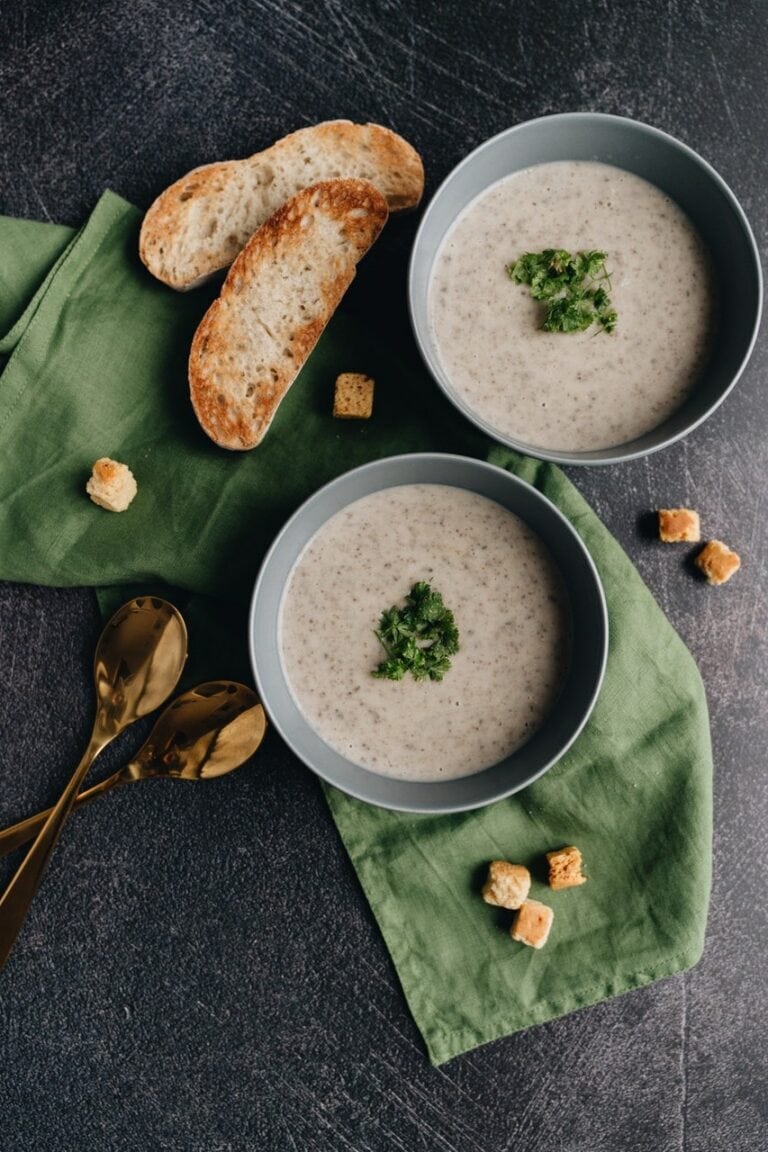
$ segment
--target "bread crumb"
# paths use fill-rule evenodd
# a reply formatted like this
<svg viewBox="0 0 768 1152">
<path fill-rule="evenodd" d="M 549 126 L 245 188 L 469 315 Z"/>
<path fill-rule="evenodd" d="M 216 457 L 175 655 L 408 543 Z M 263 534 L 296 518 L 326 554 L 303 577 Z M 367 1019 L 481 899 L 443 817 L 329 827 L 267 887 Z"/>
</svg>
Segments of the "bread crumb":
<svg viewBox="0 0 768 1152">
<path fill-rule="evenodd" d="M 110 511 L 117 512 L 125 511 L 137 494 L 137 484 L 131 471 L 126 465 L 107 458 L 100 458 L 93 465 L 92 474 L 86 485 L 86 491 L 94 503 Z"/>
<path fill-rule="evenodd" d="M 554 917 L 553 908 L 534 900 L 527 900 L 520 908 L 510 929 L 512 939 L 533 948 L 541 949 L 547 941 Z"/>
<path fill-rule="evenodd" d="M 481 890 L 483 899 L 488 904 L 509 909 L 518 909 L 524 903 L 530 890 L 531 878 L 528 869 L 521 865 L 501 860 L 494 860 L 489 865 L 487 878 Z"/>
<path fill-rule="evenodd" d="M 726 583 L 739 569 L 741 565 L 740 556 L 718 540 L 711 540 L 704 547 L 695 559 L 695 563 L 706 577 L 709 584 L 714 585 L 720 585 Z"/>
<path fill-rule="evenodd" d="M 373 399 L 375 383 L 374 379 L 366 375 L 358 373 L 342 373 L 336 378 L 334 396 L 333 417 L 343 419 L 367 419 L 371 417 L 373 408 Z"/>
<path fill-rule="evenodd" d="M 586 882 L 587 878 L 581 874 L 582 859 L 580 850 L 574 846 L 570 846 L 549 852 L 545 855 L 549 866 L 549 875 L 548 882 L 551 888 L 556 890 L 578 886 Z"/>
<path fill-rule="evenodd" d="M 698 512 L 686 508 L 658 509 L 659 539 L 664 542 L 698 542 L 700 538 L 700 520 Z"/>
</svg>

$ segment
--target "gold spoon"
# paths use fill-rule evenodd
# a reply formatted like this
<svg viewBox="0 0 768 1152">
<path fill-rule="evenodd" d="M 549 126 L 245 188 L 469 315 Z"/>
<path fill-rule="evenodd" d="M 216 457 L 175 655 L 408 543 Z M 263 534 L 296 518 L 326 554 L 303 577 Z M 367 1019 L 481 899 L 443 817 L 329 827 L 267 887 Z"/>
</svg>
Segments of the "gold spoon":
<svg viewBox="0 0 768 1152">
<path fill-rule="evenodd" d="M 135 721 L 151 713 L 166 700 L 178 682 L 187 655 L 187 631 L 182 617 L 172 605 L 156 597 L 139 597 L 122 606 L 105 626 L 98 643 L 94 659 L 94 677 L 97 699 L 97 712 L 87 749 L 59 800 L 47 817 L 32 846 L 0 899 L 0 968 L 4 964 L 13 946 L 29 906 L 41 881 L 56 842 L 93 760 L 114 738 Z"/>
<path fill-rule="evenodd" d="M 249 688 L 231 681 L 217 681 L 203 684 L 184 693 L 166 708 L 156 722 L 149 736 L 132 761 L 109 777 L 78 795 L 74 806 L 78 808 L 98 796 L 124 784 L 157 777 L 188 780 L 207 779 L 223 775 L 239 767 L 254 754 L 261 743 L 266 727 L 265 714 L 256 694 Z M 49 809 L 0 831 L 0 858 L 36 835 L 53 809 Z"/>
</svg>

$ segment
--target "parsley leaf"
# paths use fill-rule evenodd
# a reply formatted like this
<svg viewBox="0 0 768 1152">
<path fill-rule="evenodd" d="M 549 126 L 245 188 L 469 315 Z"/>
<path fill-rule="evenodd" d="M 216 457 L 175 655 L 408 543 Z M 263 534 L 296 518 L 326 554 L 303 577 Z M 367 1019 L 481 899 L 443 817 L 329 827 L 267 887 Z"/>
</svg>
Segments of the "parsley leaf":
<svg viewBox="0 0 768 1152">
<path fill-rule="evenodd" d="M 614 332 L 618 319 L 603 282 L 610 288 L 610 278 L 605 265 L 606 253 L 597 250 L 571 254 L 565 250 L 547 249 L 539 253 L 525 253 L 513 264 L 507 266 L 508 276 L 516 282 L 529 285 L 532 298 L 548 303 L 543 329 L 552 332 L 568 332 L 583 331 L 596 322 L 608 333 Z"/>
<path fill-rule="evenodd" d="M 435 592 L 427 582 L 419 582 L 413 585 L 402 609 L 395 606 L 382 612 L 378 628 L 375 633 L 387 656 L 371 674 L 375 677 L 401 681 L 409 671 L 415 680 L 441 681 L 451 666 L 450 657 L 459 650 L 459 635 L 452 612 L 445 607 L 440 592 Z"/>
</svg>

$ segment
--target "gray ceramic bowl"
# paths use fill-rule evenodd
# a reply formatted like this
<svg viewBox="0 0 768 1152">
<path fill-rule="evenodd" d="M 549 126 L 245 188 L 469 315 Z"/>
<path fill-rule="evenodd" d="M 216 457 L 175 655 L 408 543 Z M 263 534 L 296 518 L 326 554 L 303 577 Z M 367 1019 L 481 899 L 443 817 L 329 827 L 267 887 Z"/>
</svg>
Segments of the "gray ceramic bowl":
<svg viewBox="0 0 768 1152">
<path fill-rule="evenodd" d="M 654 128 L 629 119 L 593 113 L 570 113 L 550 116 L 520 124 L 488 140 L 469 155 L 449 175 L 428 205 L 414 243 L 409 276 L 409 302 L 414 333 L 429 370 L 454 405 L 473 423 L 506 445 L 541 458 L 569 464 L 607 464 L 646 455 L 677 441 L 703 422 L 727 396 L 745 367 L 757 336 L 762 306 L 762 278 L 759 255 L 749 223 L 735 196 L 714 169 L 686 145 Z M 585 452 L 545 450 L 500 434 L 457 395 L 440 363 L 429 328 L 427 312 L 427 297 L 434 259 L 445 234 L 460 212 L 481 192 L 507 175 L 540 163 L 566 160 L 592 160 L 612 164 L 645 178 L 675 200 L 698 229 L 712 256 L 719 297 L 719 326 L 714 353 L 695 390 L 683 406 L 666 422 L 635 440 L 608 449 Z"/>
<path fill-rule="evenodd" d="M 262 701 L 275 727 L 299 758 L 323 779 L 355 797 L 382 807 L 417 812 L 455 812 L 479 807 L 517 791 L 536 779 L 561 757 L 579 734 L 593 709 L 604 674 L 609 630 L 603 591 L 593 561 L 577 533 L 551 502 L 535 489 L 498 467 L 457 455 L 416 454 L 383 459 L 348 472 L 315 493 L 285 524 L 264 560 L 253 594 L 249 631 L 252 664 Z M 402 781 L 379 775 L 357 765 L 329 747 L 306 721 L 289 690 L 279 654 L 278 621 L 282 594 L 295 561 L 311 537 L 335 512 L 370 493 L 393 486 L 414 483 L 433 483 L 465 488 L 491 498 L 522 518 L 544 541 L 562 574 L 570 600 L 573 629 L 571 666 L 561 696 L 545 723 L 526 744 L 503 761 L 470 777 L 433 783 Z"/>
</svg>

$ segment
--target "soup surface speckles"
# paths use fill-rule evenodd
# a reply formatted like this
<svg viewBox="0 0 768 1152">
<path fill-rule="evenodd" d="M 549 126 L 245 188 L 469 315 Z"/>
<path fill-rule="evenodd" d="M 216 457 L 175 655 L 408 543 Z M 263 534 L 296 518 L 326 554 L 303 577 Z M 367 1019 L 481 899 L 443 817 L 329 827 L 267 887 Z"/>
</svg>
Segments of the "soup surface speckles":
<svg viewBox="0 0 768 1152">
<path fill-rule="evenodd" d="M 493 501 L 466 490 L 443 485 L 417 484 L 385 489 L 356 501 L 328 520 L 308 543 L 291 572 L 282 600 L 279 623 L 281 658 L 295 700 L 310 724 L 329 745 L 353 761 L 376 772 L 405 779 L 438 780 L 470 775 L 502 759 L 532 736 L 554 703 L 567 668 L 569 616 L 559 574 L 540 539 L 517 517 Z M 370 674 L 385 655 L 374 633 L 383 610 L 402 600 L 419 579 L 432 584 L 455 615 L 461 645 L 443 682 L 392 681 L 376 679 Z"/>
<path fill-rule="evenodd" d="M 678 206 L 653 185 L 635 175 L 606 164 L 580 161 L 542 164 L 514 174 L 487 189 L 466 208 L 448 232 L 435 261 L 429 293 L 430 322 L 435 346 L 447 377 L 464 404 L 501 434 L 541 448 L 563 451 L 587 451 L 614 447 L 639 436 L 667 420 L 688 397 L 707 359 L 714 321 L 713 283 L 708 256 L 695 229 Z M 528 286 L 512 283 L 505 269 L 526 251 L 538 252 L 548 248 L 605 251 L 611 280 L 610 295 L 619 319 L 610 336 L 595 326 L 581 333 L 542 332 L 545 306 L 531 298 Z"/>
</svg>

